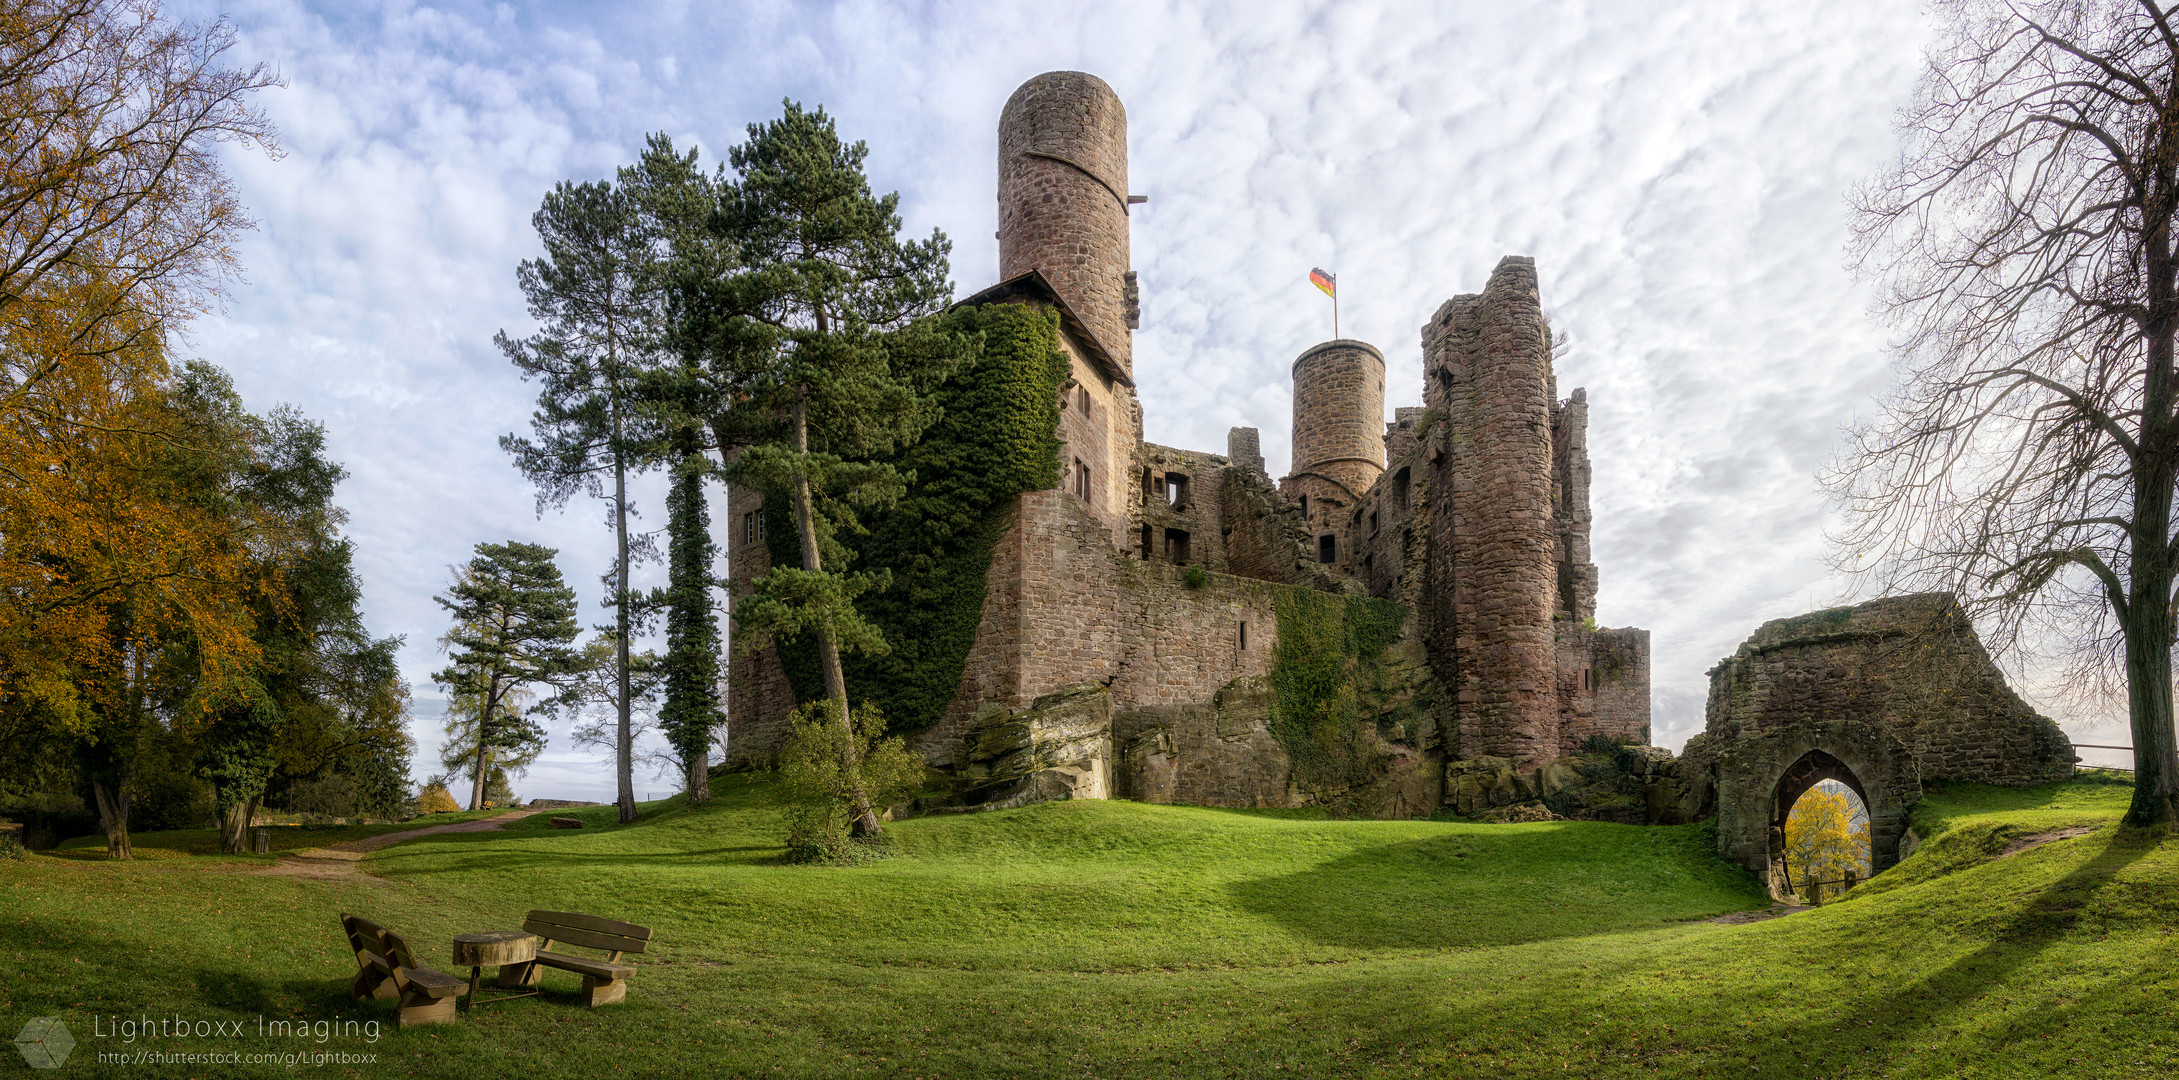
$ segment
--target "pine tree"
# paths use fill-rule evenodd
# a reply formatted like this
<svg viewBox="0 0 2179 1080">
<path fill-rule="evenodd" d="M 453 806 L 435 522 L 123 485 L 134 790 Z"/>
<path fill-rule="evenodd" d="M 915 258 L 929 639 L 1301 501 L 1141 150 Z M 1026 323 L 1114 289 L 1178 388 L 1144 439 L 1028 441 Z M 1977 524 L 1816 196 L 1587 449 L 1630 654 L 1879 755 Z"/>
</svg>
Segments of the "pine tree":
<svg viewBox="0 0 2179 1080">
<path fill-rule="evenodd" d="M 551 684 L 575 671 L 581 661 L 572 644 L 577 634 L 575 594 L 563 581 L 551 548 L 519 542 L 477 544 L 475 557 L 462 569 L 446 595 L 434 598 L 454 615 L 454 625 L 444 639 L 452 663 L 433 677 L 452 697 L 469 702 L 474 712 L 476 736 L 470 810 L 483 808 L 494 749 L 511 749 L 529 740 L 528 720 L 509 708 L 528 687 Z"/>
<path fill-rule="evenodd" d="M 672 478 L 667 499 L 668 586 L 649 597 L 649 607 L 666 609 L 666 653 L 661 659 L 665 698 L 658 717 L 684 775 L 688 802 L 699 805 L 709 800 L 709 746 L 725 719 L 719 705 L 719 632 L 712 590 L 717 583 L 711 568 L 716 555 L 703 483 L 718 470 L 708 455 L 706 420 L 719 400 L 690 340 L 675 331 L 686 286 L 718 275 L 723 248 L 703 227 L 717 205 L 718 183 L 701 170 L 696 149 L 680 153 L 665 135 L 653 134 L 637 164 L 619 171 L 619 188 L 637 209 L 652 249 L 644 294 L 655 304 L 654 323 L 665 329 L 660 340 L 662 360 L 647 372 L 643 395 L 650 428 L 658 434 L 652 452 Z"/>
<path fill-rule="evenodd" d="M 743 650 L 779 637 L 807 633 L 814 638 L 857 834 L 874 834 L 880 827 L 859 774 L 857 737 L 841 665 L 842 650 L 884 653 L 884 637 L 855 609 L 855 598 L 886 580 L 885 575 L 850 572 L 837 531 L 860 529 L 853 507 L 888 504 L 900 496 L 904 478 L 891 466 L 871 459 L 914 441 L 935 416 L 928 392 L 964 355 L 965 345 L 932 325 L 950 297 L 947 238 L 935 230 L 926 241 L 899 239 L 898 195 L 874 196 L 863 172 L 866 146 L 841 143 L 830 116 L 787 102 L 781 119 L 749 127 L 749 139 L 728 155 L 735 175 L 710 223 L 730 264 L 692 294 L 684 331 L 701 349 L 722 406 L 710 419 L 719 446 L 741 448 L 729 470 L 737 481 L 789 502 L 797 531 L 801 566 L 778 566 L 758 581 L 736 620 Z"/>
<path fill-rule="evenodd" d="M 562 505 L 579 490 L 607 500 L 617 543 L 610 602 L 615 614 L 617 701 L 628 702 L 629 645 L 641 616 L 628 582 L 636 546 L 630 532 L 629 474 L 644 467 L 650 438 L 639 409 L 639 387 L 658 334 L 650 317 L 657 305 L 644 294 L 654 253 L 634 203 L 610 183 L 561 183 L 547 194 L 532 221 L 547 249 L 544 259 L 522 261 L 517 276 L 533 317 L 544 325 L 537 334 L 517 340 L 502 332 L 494 340 L 524 376 L 542 383 L 532 424 L 535 441 L 507 434 L 500 443 L 539 490 L 537 509 Z M 623 823 L 635 819 L 632 729 L 624 703 L 618 719 L 617 803 Z"/>
</svg>

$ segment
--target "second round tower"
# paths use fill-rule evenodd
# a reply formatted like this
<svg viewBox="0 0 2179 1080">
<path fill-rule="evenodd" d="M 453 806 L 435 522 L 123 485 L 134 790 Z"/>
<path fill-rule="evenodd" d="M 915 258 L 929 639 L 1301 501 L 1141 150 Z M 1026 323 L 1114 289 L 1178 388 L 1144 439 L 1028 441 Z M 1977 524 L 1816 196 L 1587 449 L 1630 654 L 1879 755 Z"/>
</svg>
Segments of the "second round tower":
<svg viewBox="0 0 2179 1080">
<path fill-rule="evenodd" d="M 1384 469 L 1384 359 L 1378 348 L 1358 340 L 1342 339 L 1321 343 L 1304 352 L 1293 364 L 1292 473 L 1315 472 L 1337 481 L 1357 494 L 1367 491 Z"/>
</svg>

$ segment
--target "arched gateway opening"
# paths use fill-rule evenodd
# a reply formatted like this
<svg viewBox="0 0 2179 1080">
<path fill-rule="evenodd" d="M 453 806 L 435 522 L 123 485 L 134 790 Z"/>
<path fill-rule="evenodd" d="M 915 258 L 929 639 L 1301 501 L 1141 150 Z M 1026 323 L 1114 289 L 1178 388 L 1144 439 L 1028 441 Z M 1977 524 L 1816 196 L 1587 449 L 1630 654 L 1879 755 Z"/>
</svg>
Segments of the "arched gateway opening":
<svg viewBox="0 0 2179 1080">
<path fill-rule="evenodd" d="M 1768 792 L 1765 837 L 1769 884 L 1773 896 L 1788 900 L 1804 895 L 1807 882 L 1800 880 L 1787 861 L 1787 822 L 1796 804 L 1809 790 L 1829 780 L 1844 788 L 1867 816 L 1866 862 L 1855 869 L 1856 877 L 1886 869 L 1898 860 L 1900 843 L 1906 828 L 1906 808 L 1920 788 L 1909 776 L 1893 775 L 1897 767 L 1889 754 L 1868 754 L 1870 748 L 1839 746 L 1834 749 L 1804 744 L 1805 749 L 1779 771 Z M 1911 792 L 1898 790 L 1904 786 L 1915 789 Z"/>
<path fill-rule="evenodd" d="M 1873 852 L 1870 835 L 1869 794 L 1852 768 L 1823 749 L 1811 749 L 1786 769 L 1773 787 L 1767 841 L 1776 877 L 1774 892 L 1812 902 L 1839 894 L 1870 875 Z"/>
</svg>

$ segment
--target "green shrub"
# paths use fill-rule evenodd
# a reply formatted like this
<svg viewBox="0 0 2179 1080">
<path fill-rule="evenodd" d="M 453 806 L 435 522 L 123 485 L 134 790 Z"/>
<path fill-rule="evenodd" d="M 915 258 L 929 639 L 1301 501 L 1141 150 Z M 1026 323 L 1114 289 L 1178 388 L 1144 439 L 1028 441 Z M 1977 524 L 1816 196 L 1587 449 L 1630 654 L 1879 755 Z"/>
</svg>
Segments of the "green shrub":
<svg viewBox="0 0 2179 1080">
<path fill-rule="evenodd" d="M 789 861 L 849 864 L 866 860 L 877 853 L 872 845 L 849 835 L 856 813 L 854 792 L 858 779 L 872 809 L 879 813 L 915 794 L 922 786 L 925 771 L 921 760 L 906 750 L 901 737 L 885 738 L 883 714 L 868 701 L 855 711 L 855 765 L 846 764 L 850 735 L 838 721 L 836 706 L 827 699 L 800 706 L 791 717 L 792 734 L 778 756 L 779 788 Z"/>
<path fill-rule="evenodd" d="M 1201 566 L 1191 566 L 1186 569 L 1184 576 L 1185 585 L 1192 589 L 1200 589 L 1208 583 L 1208 577 L 1206 571 Z"/>
</svg>

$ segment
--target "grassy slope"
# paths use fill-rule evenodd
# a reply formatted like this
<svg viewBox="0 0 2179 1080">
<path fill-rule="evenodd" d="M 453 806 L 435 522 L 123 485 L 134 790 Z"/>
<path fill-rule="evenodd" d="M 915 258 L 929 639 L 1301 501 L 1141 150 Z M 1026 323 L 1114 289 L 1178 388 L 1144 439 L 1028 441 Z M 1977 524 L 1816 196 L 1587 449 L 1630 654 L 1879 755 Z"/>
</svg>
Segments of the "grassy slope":
<svg viewBox="0 0 2179 1080">
<path fill-rule="evenodd" d="M 272 854 L 309 849 L 386 834 L 493 817 L 506 813 L 505 808 L 426 815 L 405 823 L 358 825 L 269 825 L 268 848 Z M 217 829 L 139 831 L 130 835 L 134 858 L 153 860 L 219 854 L 220 835 Z M 102 834 L 72 838 L 60 844 L 57 853 L 63 857 L 104 859 L 107 842 Z"/>
<path fill-rule="evenodd" d="M 997 814 L 924 819 L 897 825 L 898 857 L 851 870 L 776 865 L 775 820 L 760 785 L 738 777 L 702 812 L 665 807 L 631 828 L 610 827 L 611 807 L 573 812 L 593 827 L 557 832 L 535 817 L 504 833 L 453 834 L 386 849 L 366 863 L 381 879 L 326 883 L 241 874 L 235 863 L 204 859 L 121 864 L 42 858 L 0 866 L 0 1027 L 55 1013 L 85 1032 L 91 1014 L 181 1011 L 192 1018 L 387 1015 L 387 1005 L 352 1006 L 341 991 L 351 967 L 333 917 L 351 909 L 393 924 L 443 966 L 451 933 L 514 925 L 529 906 L 581 910 L 655 926 L 659 935 L 623 1006 L 590 1012 L 566 1006 L 573 977 L 550 972 L 547 999 L 488 1006 L 460 1026 L 395 1034 L 373 1046 L 327 1043 L 425 1072 L 589 1076 L 604 1072 L 786 1076 L 1737 1075 L 2165 1076 L 2178 1066 L 2179 847 L 2114 832 L 2127 789 L 2078 783 L 2023 792 L 1964 787 L 1931 796 L 1918 816 L 1926 847 L 1844 903 L 1748 927 L 1683 921 L 1760 903 L 1748 879 L 1707 857 L 1700 829 L 1325 821 L 1289 816 L 1117 803 L 1050 804 Z M 2102 831 L 1989 861 L 1995 834 L 2102 823 Z M 268 1040 L 248 1039 L 194 1049 L 270 1049 Z"/>
</svg>

